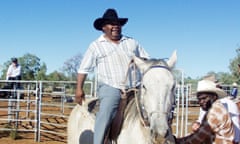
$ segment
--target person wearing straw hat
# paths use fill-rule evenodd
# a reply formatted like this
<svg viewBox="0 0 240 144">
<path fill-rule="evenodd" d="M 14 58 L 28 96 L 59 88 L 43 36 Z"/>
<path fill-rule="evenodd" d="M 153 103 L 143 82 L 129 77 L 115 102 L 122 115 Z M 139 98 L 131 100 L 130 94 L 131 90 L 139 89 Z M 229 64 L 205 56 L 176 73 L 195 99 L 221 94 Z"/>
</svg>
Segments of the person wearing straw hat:
<svg viewBox="0 0 240 144">
<path fill-rule="evenodd" d="M 122 35 L 122 28 L 127 22 L 129 18 L 120 18 L 117 13 L 115 9 L 107 9 L 102 17 L 96 19 L 93 25 L 96 30 L 104 32 L 98 39 L 97 39 L 91 43 L 84 56 L 81 62 L 80 66 L 78 70 L 77 83 L 75 98 L 76 102 L 81 105 L 85 98 L 83 87 L 84 82 L 88 73 L 93 71 L 96 67 L 98 84 L 97 90 L 97 94 L 99 98 L 100 102 L 99 110 L 96 116 L 95 126 L 94 131 L 94 144 L 102 144 L 104 140 L 104 136 L 117 110 L 118 106 L 121 96 L 121 90 L 127 87 L 131 87 L 131 85 L 125 84 L 123 86 L 123 82 L 126 76 L 128 70 L 128 66 L 133 56 L 136 56 L 145 58 L 149 57 L 145 50 L 143 49 L 137 41 L 130 37 Z"/>
<path fill-rule="evenodd" d="M 221 144 L 225 143 L 230 144 L 234 144 L 239 142 L 239 112 L 237 107 L 235 103 L 226 97 L 227 93 L 223 90 L 218 87 L 217 84 L 212 81 L 208 80 L 202 80 L 198 82 L 197 91 L 197 98 L 200 106 L 206 113 L 202 121 L 200 127 L 196 131 L 189 135 L 181 138 L 176 138 L 176 143 L 183 144 L 191 144 L 212 143 Z"/>
</svg>

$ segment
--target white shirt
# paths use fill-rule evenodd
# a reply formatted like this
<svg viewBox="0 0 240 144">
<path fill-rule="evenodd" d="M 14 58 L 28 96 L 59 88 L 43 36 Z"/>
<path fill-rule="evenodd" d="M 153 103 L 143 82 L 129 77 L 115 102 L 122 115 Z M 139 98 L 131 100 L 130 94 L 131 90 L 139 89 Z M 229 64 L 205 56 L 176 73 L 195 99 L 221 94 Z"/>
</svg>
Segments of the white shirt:
<svg viewBox="0 0 240 144">
<path fill-rule="evenodd" d="M 14 64 L 11 64 L 8 68 L 6 76 L 7 81 L 9 77 L 14 77 L 22 75 L 21 74 L 21 67 L 18 63 L 16 67 L 15 68 Z"/>
<path fill-rule="evenodd" d="M 107 40 L 102 34 L 100 37 L 91 43 L 85 54 L 83 58 L 80 66 L 78 70 L 78 73 L 83 73 L 88 74 L 86 73 L 92 72 L 97 66 L 97 73 L 98 81 L 102 82 L 109 85 L 113 86 L 113 87 L 122 89 L 124 87 L 129 87 L 125 85 L 123 87 L 123 81 L 125 80 L 128 68 L 128 66 L 131 60 L 134 55 L 140 57 L 148 58 L 149 57 L 147 53 L 145 51 L 138 43 L 138 42 L 133 39 L 129 37 L 123 36 L 120 41 L 119 44 L 116 44 Z"/>
<path fill-rule="evenodd" d="M 206 111 L 204 111 L 200 106 L 200 110 L 197 122 L 202 123 L 202 121 L 206 113 Z"/>
<path fill-rule="evenodd" d="M 235 136 L 234 140 L 237 142 L 240 142 L 240 119 L 239 121 L 240 116 L 238 108 L 235 102 L 231 100 L 227 97 L 220 99 L 221 103 L 222 103 L 229 113 L 234 124 L 235 130 Z"/>
</svg>

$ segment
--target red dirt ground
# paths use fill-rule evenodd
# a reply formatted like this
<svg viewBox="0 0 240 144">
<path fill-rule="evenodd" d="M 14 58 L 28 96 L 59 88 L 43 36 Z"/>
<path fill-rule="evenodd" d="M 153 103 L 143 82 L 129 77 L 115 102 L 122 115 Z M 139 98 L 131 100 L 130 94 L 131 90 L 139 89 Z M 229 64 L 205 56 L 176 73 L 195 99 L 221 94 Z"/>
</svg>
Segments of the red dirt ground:
<svg viewBox="0 0 240 144">
<path fill-rule="evenodd" d="M 60 135 L 45 132 L 41 132 L 41 136 L 40 138 L 41 142 L 36 142 L 34 141 L 35 137 L 35 135 L 33 131 L 29 132 L 18 132 L 19 137 L 15 140 L 12 139 L 9 131 L 0 131 L 0 144 L 65 144 L 67 140 L 66 136 L 58 136 Z M 54 131 L 60 133 L 65 133 L 66 135 L 66 127 L 62 125 L 67 125 L 67 118 L 65 117 L 58 117 L 50 114 L 60 114 L 61 112 L 61 108 L 52 106 L 44 106 L 41 111 L 43 113 L 47 113 L 51 115 L 47 115 L 41 116 L 41 121 L 59 124 L 61 126 L 56 126 L 48 124 L 42 123 L 41 125 L 41 129 L 43 130 L 47 130 Z M 35 126 L 35 122 L 28 122 L 30 121 L 24 122 L 24 121 L 18 123 L 18 128 L 25 129 L 33 130 Z M 9 122 L 0 120 L 0 128 L 5 128 L 9 126 L 12 128 L 16 125 L 14 122 L 10 123 Z M 0 117 L 3 118 L 7 118 L 8 112 L 6 111 L 0 110 Z M 0 101 L 0 108 L 7 109 L 7 102 Z M 64 108 L 64 116 L 66 116 L 70 113 L 71 109 L 72 108 Z M 19 112 L 19 118 L 24 119 L 26 118 L 26 112 Z M 29 119 L 33 120 L 35 114 L 31 112 L 27 119 Z M 20 104 L 21 109 L 26 109 L 21 107 L 26 107 L 26 102 L 24 103 L 25 102 L 21 103 Z M 35 109 L 35 105 L 31 103 L 31 108 L 29 109 Z M 47 98 L 46 101 L 52 101 Z M 52 102 L 51 102 L 51 104 L 56 104 Z"/>
</svg>

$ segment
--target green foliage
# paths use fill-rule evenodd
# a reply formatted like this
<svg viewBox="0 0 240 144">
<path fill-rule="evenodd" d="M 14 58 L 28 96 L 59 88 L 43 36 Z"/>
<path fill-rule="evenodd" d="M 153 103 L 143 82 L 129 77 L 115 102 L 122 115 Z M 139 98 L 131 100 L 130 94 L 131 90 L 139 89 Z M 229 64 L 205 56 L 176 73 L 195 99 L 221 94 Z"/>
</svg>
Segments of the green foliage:
<svg viewBox="0 0 240 144">
<path fill-rule="evenodd" d="M 55 71 L 51 73 L 47 76 L 47 80 L 52 81 L 64 81 L 69 80 L 63 73 L 56 71 Z"/>
<path fill-rule="evenodd" d="M 91 90 L 90 92 L 91 88 L 91 85 L 89 84 L 84 84 L 84 87 L 83 88 L 85 92 L 85 94 L 91 94 Z"/>
<path fill-rule="evenodd" d="M 22 79 L 25 80 L 40 80 L 59 81 L 76 80 L 78 67 L 79 67 L 82 57 L 80 53 L 73 57 L 69 59 L 64 63 L 62 68 L 62 72 L 56 71 L 53 72 L 47 75 L 46 73 L 47 71 L 47 65 L 43 62 L 41 62 L 40 58 L 32 54 L 27 53 L 21 57 L 18 58 L 19 62 L 19 63 L 22 67 Z M 240 48 L 236 49 L 237 56 L 230 60 L 229 69 L 231 73 L 219 72 L 217 73 L 213 71 L 208 72 L 206 75 L 210 75 L 210 74 L 215 76 L 217 80 L 225 84 L 231 84 L 234 82 L 238 82 L 236 83 L 240 84 L 239 69 L 238 64 L 240 64 Z M 177 82 L 180 85 L 184 76 L 184 83 L 196 84 L 198 81 L 204 77 L 192 79 L 191 77 L 186 77 L 186 75 L 182 75 L 182 71 L 180 70 L 174 70 L 174 74 Z M 8 68 L 8 66 L 11 64 L 11 60 L 7 60 L 4 64 L 2 68 L 2 72 L 1 79 L 5 79 L 6 77 L 6 72 Z"/>
<path fill-rule="evenodd" d="M 14 140 L 22 138 L 19 136 L 21 135 L 19 135 L 17 130 L 16 129 L 12 129 L 10 133 L 10 138 Z"/>
<path fill-rule="evenodd" d="M 6 79 L 6 75 L 8 68 L 8 67 L 11 63 L 11 60 L 8 60 L 8 61 L 4 63 L 2 72 L 1 79 Z"/>
<path fill-rule="evenodd" d="M 65 61 L 62 69 L 63 73 L 65 73 L 70 80 L 76 80 L 78 67 L 79 67 L 82 57 L 82 56 L 80 53 L 78 54 L 75 56 L 74 56 L 66 61 Z"/>
<path fill-rule="evenodd" d="M 47 76 L 46 77 L 47 67 L 45 63 L 43 63 L 43 65 L 39 68 L 41 69 L 37 72 L 36 79 L 37 80 L 46 80 Z"/>
<path fill-rule="evenodd" d="M 197 87 L 197 84 L 199 80 L 200 79 L 193 79 L 190 77 L 188 77 L 184 79 L 186 85 L 187 84 L 191 84 L 191 88 L 194 89 L 198 88 Z"/>
<path fill-rule="evenodd" d="M 182 81 L 184 77 L 183 71 L 175 69 L 173 70 L 173 74 L 177 83 L 178 84 L 182 84 Z"/>
<path fill-rule="evenodd" d="M 36 56 L 32 54 L 26 53 L 28 54 L 26 54 L 22 57 L 19 58 L 19 61 L 21 65 L 22 69 L 22 79 L 27 80 L 36 80 L 37 75 L 38 73 L 41 69 L 41 67 L 40 58 L 39 58 Z"/>
<path fill-rule="evenodd" d="M 18 139 L 22 138 L 21 137 L 18 133 L 17 129 L 12 127 L 9 123 L 5 125 L 4 128 L 9 129 L 11 130 L 9 131 L 4 131 L 1 133 L 0 134 L 3 135 L 9 136 L 10 138 L 14 140 Z"/>
<path fill-rule="evenodd" d="M 218 78 L 219 76 L 219 81 L 223 83 L 223 84 L 230 85 L 234 82 L 235 82 L 235 77 L 234 79 L 233 75 L 230 74 L 225 72 L 220 72 L 218 73 L 217 74 Z"/>
<path fill-rule="evenodd" d="M 40 62 L 40 58 L 32 54 L 26 53 L 28 54 L 23 55 L 23 56 L 18 58 L 18 61 L 21 66 L 22 79 L 25 80 L 30 80 L 43 79 L 45 75 L 46 71 L 46 64 L 43 63 L 42 65 Z M 5 62 L 3 67 L 2 74 L 1 78 L 4 79 L 6 78 L 6 73 L 8 68 L 11 63 L 11 60 L 7 60 L 9 61 Z"/>
<path fill-rule="evenodd" d="M 230 60 L 230 63 L 229 68 L 232 74 L 232 78 L 234 82 L 238 82 L 236 83 L 240 84 L 239 69 L 238 64 L 240 64 L 240 48 L 237 48 L 236 50 L 237 56 L 234 58 Z"/>
<path fill-rule="evenodd" d="M 47 65 L 43 62 L 41 62 L 40 58 L 32 54 L 27 53 L 21 57 L 18 58 L 18 61 L 21 66 L 22 74 L 22 80 L 46 80 L 57 81 L 61 81 L 73 79 L 73 75 L 72 77 L 66 77 L 63 73 L 56 71 L 53 72 L 48 75 L 46 74 L 47 70 Z M 6 73 L 8 68 L 11 63 L 11 60 L 8 60 L 8 61 L 4 63 L 2 72 L 1 79 L 6 79 Z M 74 77 L 74 79 L 75 81 L 76 77 Z"/>
<path fill-rule="evenodd" d="M 10 131 L 6 130 L 4 132 L 3 130 L 0 134 L 0 135 L 4 135 L 9 136 L 10 135 Z M 9 129 L 11 129 L 12 128 L 10 124 L 8 122 L 5 126 L 4 124 L 4 128 Z"/>
</svg>

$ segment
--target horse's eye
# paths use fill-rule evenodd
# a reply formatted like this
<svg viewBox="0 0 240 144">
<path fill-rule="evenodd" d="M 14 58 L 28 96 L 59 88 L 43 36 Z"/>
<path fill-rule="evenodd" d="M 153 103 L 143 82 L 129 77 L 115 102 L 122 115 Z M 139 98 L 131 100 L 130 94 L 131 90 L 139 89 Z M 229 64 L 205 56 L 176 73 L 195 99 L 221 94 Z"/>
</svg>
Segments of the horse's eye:
<svg viewBox="0 0 240 144">
<path fill-rule="evenodd" d="M 176 84 L 173 84 L 171 91 L 174 93 L 176 89 Z"/>
<path fill-rule="evenodd" d="M 144 84 L 142 87 L 143 88 L 146 90 L 146 88 Z"/>
<path fill-rule="evenodd" d="M 172 88 L 172 92 L 175 92 L 175 84 Z"/>
</svg>

